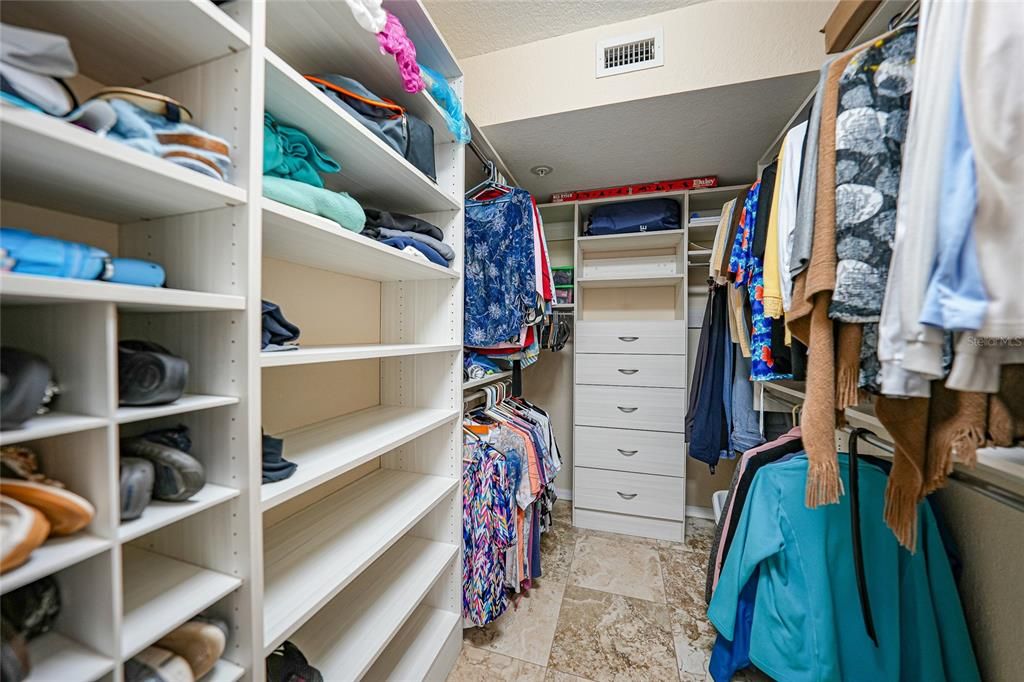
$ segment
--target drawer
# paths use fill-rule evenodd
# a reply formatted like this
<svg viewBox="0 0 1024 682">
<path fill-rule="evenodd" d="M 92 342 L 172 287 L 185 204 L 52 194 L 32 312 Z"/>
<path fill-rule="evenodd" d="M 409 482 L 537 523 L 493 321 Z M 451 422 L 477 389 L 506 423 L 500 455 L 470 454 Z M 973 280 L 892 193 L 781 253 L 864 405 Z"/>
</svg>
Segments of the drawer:
<svg viewBox="0 0 1024 682">
<path fill-rule="evenodd" d="M 679 477 L 685 477 L 685 459 L 684 438 L 682 434 L 592 427 L 576 427 L 574 433 L 574 454 L 576 466 Z"/>
<path fill-rule="evenodd" d="M 574 471 L 574 505 L 578 507 L 625 514 L 676 520 L 685 519 L 684 502 L 684 491 L 685 479 L 680 478 L 576 467 Z"/>
<path fill-rule="evenodd" d="M 685 384 L 686 361 L 683 355 L 582 354 L 580 354 L 576 361 L 576 382 L 580 384 L 677 388 L 683 388 Z"/>
<path fill-rule="evenodd" d="M 576 425 L 677 432 L 683 433 L 685 406 L 685 391 L 680 389 L 598 386 L 576 384 L 575 390 Z"/>
<path fill-rule="evenodd" d="M 685 344 L 685 322 L 676 320 L 656 321 L 625 320 L 605 321 L 590 321 L 582 320 L 577 322 L 574 340 L 577 353 L 618 353 L 643 354 L 683 355 Z"/>
</svg>

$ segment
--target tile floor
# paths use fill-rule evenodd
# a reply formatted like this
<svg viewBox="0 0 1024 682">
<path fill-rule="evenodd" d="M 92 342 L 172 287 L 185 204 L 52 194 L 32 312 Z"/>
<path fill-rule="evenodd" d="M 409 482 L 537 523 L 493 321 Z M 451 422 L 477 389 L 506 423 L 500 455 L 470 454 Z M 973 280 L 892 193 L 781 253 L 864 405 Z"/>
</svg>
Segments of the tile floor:
<svg viewBox="0 0 1024 682">
<path fill-rule="evenodd" d="M 554 528 L 542 537 L 543 577 L 521 602 L 487 627 L 465 630 L 461 656 L 447 682 L 613 682 L 711 681 L 706 668 L 716 632 L 705 616 L 704 590 L 706 562 L 714 530 L 711 521 L 688 519 L 685 543 L 674 543 L 574 528 L 571 524 L 569 502 L 556 502 Z M 761 675 L 733 679 L 763 680 Z"/>
</svg>

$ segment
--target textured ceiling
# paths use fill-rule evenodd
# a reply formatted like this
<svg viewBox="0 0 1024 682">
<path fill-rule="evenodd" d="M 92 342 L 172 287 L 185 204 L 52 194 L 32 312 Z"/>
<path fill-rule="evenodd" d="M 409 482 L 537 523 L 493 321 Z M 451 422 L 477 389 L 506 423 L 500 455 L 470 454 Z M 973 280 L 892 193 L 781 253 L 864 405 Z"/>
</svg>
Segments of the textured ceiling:
<svg viewBox="0 0 1024 682">
<path fill-rule="evenodd" d="M 721 185 L 750 181 L 755 172 L 758 159 L 816 83 L 818 72 L 805 73 L 592 108 L 488 126 L 483 131 L 521 185 L 544 202 L 554 192 L 704 175 L 718 175 Z M 543 178 L 528 172 L 533 165 L 551 165 L 555 172 Z"/>
<path fill-rule="evenodd" d="M 671 10 L 707 0 L 424 0 L 427 9 L 457 58 L 470 57 L 598 26 L 611 24 Z"/>
</svg>

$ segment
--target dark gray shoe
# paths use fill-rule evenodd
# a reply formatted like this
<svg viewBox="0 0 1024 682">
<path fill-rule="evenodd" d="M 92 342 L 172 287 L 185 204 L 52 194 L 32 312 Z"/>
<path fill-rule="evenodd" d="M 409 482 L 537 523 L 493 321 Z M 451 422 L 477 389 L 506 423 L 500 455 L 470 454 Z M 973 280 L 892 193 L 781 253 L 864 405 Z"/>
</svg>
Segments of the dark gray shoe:
<svg viewBox="0 0 1024 682">
<path fill-rule="evenodd" d="M 205 485 L 205 474 L 201 462 L 190 455 L 175 448 L 150 441 L 143 437 L 125 439 L 121 441 L 121 454 L 148 460 L 153 464 L 155 475 L 153 497 L 160 500 L 171 501 L 183 501 L 188 499 Z"/>
</svg>

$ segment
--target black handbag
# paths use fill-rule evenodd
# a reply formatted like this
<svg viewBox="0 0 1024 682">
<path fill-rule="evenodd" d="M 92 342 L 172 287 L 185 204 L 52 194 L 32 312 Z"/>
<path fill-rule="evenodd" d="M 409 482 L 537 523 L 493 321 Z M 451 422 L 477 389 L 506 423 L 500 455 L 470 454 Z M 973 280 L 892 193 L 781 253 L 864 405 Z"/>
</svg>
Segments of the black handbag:
<svg viewBox="0 0 1024 682">
<path fill-rule="evenodd" d="M 167 349 L 155 343 L 144 341 L 131 340 L 119 342 L 118 350 L 119 376 L 119 404 L 126 406 L 142 406 L 166 404 L 176 401 L 183 393 L 187 382 L 188 372 L 188 361 L 174 355 Z"/>
<path fill-rule="evenodd" d="M 52 373 L 50 365 L 40 356 L 14 348 L 0 348 L 0 426 L 3 430 L 20 428 L 26 421 L 38 413 L 40 409 L 52 395 L 50 388 Z"/>
</svg>

